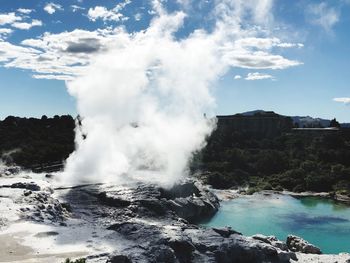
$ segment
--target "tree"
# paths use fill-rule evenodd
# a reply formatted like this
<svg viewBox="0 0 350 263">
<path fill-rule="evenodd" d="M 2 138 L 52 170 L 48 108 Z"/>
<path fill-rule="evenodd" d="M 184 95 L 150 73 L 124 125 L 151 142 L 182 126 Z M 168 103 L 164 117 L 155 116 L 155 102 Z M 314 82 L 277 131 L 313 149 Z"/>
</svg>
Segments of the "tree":
<svg viewBox="0 0 350 263">
<path fill-rule="evenodd" d="M 340 123 L 335 119 L 337 118 L 335 118 L 331 120 L 330 123 L 329 127 L 339 128 L 340 127 Z"/>
</svg>

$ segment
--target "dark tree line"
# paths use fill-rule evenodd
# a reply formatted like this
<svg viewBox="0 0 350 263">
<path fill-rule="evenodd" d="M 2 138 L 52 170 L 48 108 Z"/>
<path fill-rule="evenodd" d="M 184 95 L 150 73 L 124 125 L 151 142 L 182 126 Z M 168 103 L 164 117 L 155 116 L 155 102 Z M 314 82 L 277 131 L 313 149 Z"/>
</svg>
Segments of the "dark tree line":
<svg viewBox="0 0 350 263">
<path fill-rule="evenodd" d="M 22 118 L 10 116 L 0 122 L 0 149 L 1 159 L 7 163 L 14 163 L 23 167 L 28 168 L 32 167 L 33 165 L 56 162 L 61 162 L 67 158 L 74 149 L 74 131 L 75 123 L 73 118 L 67 115 L 63 116 L 57 116 L 57 115 L 52 118 L 44 116 L 40 119 L 32 118 Z"/>
<path fill-rule="evenodd" d="M 195 155 L 191 166 L 193 170 L 207 171 L 203 180 L 217 188 L 228 188 L 248 185 L 252 191 L 267 189 L 301 191 L 309 190 L 316 191 L 338 191 L 344 193 L 350 193 L 350 133 L 349 129 L 322 131 L 311 131 L 283 130 L 279 133 L 272 136 L 261 133 L 245 131 L 220 124 L 207 140 L 207 145 L 202 151 Z M 10 116 L 0 122 L 0 153 L 2 161 L 19 165 L 26 168 L 30 168 L 37 165 L 64 161 L 74 149 L 74 135 L 75 121 L 70 115 L 48 118 L 44 115 L 41 119 L 29 118 L 22 118 Z M 334 119 L 332 127 L 339 127 Z"/>
<path fill-rule="evenodd" d="M 346 194 L 350 192 L 350 131 L 346 129 L 323 131 L 302 131 L 292 130 L 284 132 L 277 136 L 269 137 L 262 134 L 251 133 L 244 131 L 225 129 L 219 126 L 208 139 L 207 146 L 195 156 L 192 168 L 207 172 L 203 180 L 217 188 L 228 188 L 249 185 L 251 193 L 257 190 L 280 190 L 284 189 L 297 192 L 309 190 L 314 191 L 338 191 Z M 335 122 L 333 127 L 338 127 Z"/>
</svg>

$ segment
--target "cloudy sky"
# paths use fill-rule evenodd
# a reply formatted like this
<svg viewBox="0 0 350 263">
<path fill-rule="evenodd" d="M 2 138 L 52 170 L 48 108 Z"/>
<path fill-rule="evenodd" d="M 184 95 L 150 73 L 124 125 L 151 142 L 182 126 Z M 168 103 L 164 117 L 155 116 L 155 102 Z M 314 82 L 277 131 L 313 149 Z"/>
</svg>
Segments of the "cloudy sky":
<svg viewBox="0 0 350 263">
<path fill-rule="evenodd" d="M 167 13 L 181 12 L 184 16 L 183 24 L 175 35 L 178 41 L 186 38 L 198 29 L 204 30 L 209 34 L 217 28 L 216 17 L 220 14 L 227 35 L 235 35 L 221 47 L 222 56 L 230 68 L 213 87 L 216 100 L 216 114 L 228 114 L 257 109 L 273 110 L 279 113 L 289 115 L 308 115 L 327 118 L 335 117 L 342 122 L 350 122 L 350 33 L 350 0 L 321 1 L 309 0 L 284 1 L 280 0 L 193 0 L 163 0 L 74 0 L 70 1 L 56 0 L 51 1 L 35 0 L 1 0 L 0 13 L 0 118 L 10 115 L 38 117 L 42 115 L 67 114 L 76 114 L 75 100 L 67 93 L 66 83 L 83 74 L 88 66 L 98 54 L 105 52 L 112 46 L 118 45 L 121 32 L 132 35 L 148 28 L 153 18 L 160 15 L 156 4 L 162 4 Z M 229 5 L 231 13 L 225 12 Z"/>
</svg>

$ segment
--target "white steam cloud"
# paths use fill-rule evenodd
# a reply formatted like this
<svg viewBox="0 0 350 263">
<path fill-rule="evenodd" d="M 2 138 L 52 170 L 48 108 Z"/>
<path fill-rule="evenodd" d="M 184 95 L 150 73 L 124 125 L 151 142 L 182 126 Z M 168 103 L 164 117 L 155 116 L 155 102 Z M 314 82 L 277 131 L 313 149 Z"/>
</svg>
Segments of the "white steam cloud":
<svg viewBox="0 0 350 263">
<path fill-rule="evenodd" d="M 210 134 L 215 124 L 202 116 L 205 112 L 210 114 L 215 104 L 210 88 L 235 62 L 229 59 L 232 55 L 231 49 L 228 57 L 227 48 L 242 32 L 238 29 L 239 25 L 233 26 L 227 9 L 223 8 L 226 1 L 222 1 L 218 9 L 220 19 L 216 24 L 216 28 L 210 33 L 204 30 L 197 30 L 184 39 L 177 39 L 174 35 L 183 24 L 186 15 L 181 11 L 170 14 L 166 12 L 158 1 L 154 1 L 154 9 L 158 14 L 152 21 L 146 30 L 131 34 L 120 28 L 116 29 L 114 44 L 104 53 L 97 56 L 95 60 L 88 68 L 86 74 L 67 84 L 70 94 L 76 98 L 79 113 L 82 117 L 82 126 L 76 137 L 77 149 L 67 160 L 64 180 L 80 182 L 105 182 L 110 181 L 119 182 L 133 180 L 143 180 L 167 185 L 173 183 L 186 174 L 188 162 L 194 152 L 205 145 L 205 136 Z M 224 26 L 228 20 L 230 29 Z M 81 134 L 86 134 L 85 140 Z M 232 15 L 238 15 L 234 11 Z"/>
</svg>

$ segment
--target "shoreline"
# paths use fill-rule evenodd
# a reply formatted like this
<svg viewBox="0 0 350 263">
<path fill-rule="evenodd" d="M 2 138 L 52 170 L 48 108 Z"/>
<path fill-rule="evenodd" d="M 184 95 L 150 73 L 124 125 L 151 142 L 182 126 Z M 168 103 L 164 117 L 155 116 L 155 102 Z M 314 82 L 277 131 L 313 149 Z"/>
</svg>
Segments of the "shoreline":
<svg viewBox="0 0 350 263">
<path fill-rule="evenodd" d="M 348 205 L 350 205 L 350 197 L 343 195 L 335 194 L 327 192 L 298 192 L 286 191 L 266 190 L 261 190 L 263 191 L 258 191 L 252 194 L 258 194 L 269 195 L 274 194 L 287 195 L 291 196 L 295 198 L 308 197 L 315 197 L 328 199 L 341 203 Z M 247 188 L 233 189 L 218 189 L 210 188 L 210 190 L 214 192 L 218 197 L 221 201 L 227 201 L 238 198 L 244 196 L 248 196 L 250 195 L 246 193 Z"/>
<path fill-rule="evenodd" d="M 248 236 L 241 236 L 229 229 L 211 229 L 193 228 L 188 222 L 179 220 L 180 215 L 164 214 L 159 209 L 161 202 L 184 204 L 191 201 L 195 205 L 199 200 L 194 197 L 195 189 L 199 189 L 204 202 L 219 206 L 218 200 L 208 192 L 205 186 L 195 186 L 194 190 L 185 197 L 176 197 L 167 202 L 157 198 L 149 199 L 149 196 L 159 196 L 156 189 L 146 187 L 142 189 L 138 187 L 125 189 L 118 186 L 110 188 L 91 187 L 66 189 L 54 194 L 48 187 L 54 185 L 48 185 L 37 178 L 28 179 L 18 178 L 14 179 L 4 178 L 4 184 L 20 182 L 30 184 L 33 180 L 42 190 L 31 192 L 28 196 L 24 195 L 25 188 L 2 188 L 2 199 L 15 199 L 19 202 L 15 208 L 10 201 L 2 210 L 4 215 L 8 215 L 8 211 L 15 211 L 19 218 L 27 213 L 34 216 L 38 206 L 44 204 L 40 211 L 44 221 L 28 221 L 24 220 L 16 223 L 9 216 L 9 228 L 3 230 L 0 236 L 1 241 L 7 240 L 8 244 L 4 246 L 0 259 L 7 260 L 1 262 L 42 263 L 46 262 L 61 263 L 66 258 L 86 257 L 90 259 L 86 262 L 106 262 L 106 257 L 112 257 L 114 252 L 129 258 L 147 255 L 136 246 L 144 242 L 155 242 L 154 249 L 158 249 L 158 243 L 165 235 L 164 246 L 170 246 L 174 243 L 166 243 L 171 237 L 186 235 L 186 239 L 179 239 L 177 244 L 188 244 L 186 240 L 191 240 L 193 247 L 204 247 L 221 249 L 221 253 L 230 253 L 230 251 L 237 251 L 236 257 L 243 257 L 247 249 L 255 252 L 249 254 L 261 259 L 271 255 L 266 251 L 277 251 L 281 263 L 285 262 L 282 257 L 289 257 L 290 253 L 271 243 L 260 241 Z M 70 204 L 75 214 L 67 214 L 66 226 L 56 225 L 57 221 L 46 217 L 49 205 L 53 207 L 55 200 Z M 334 262 L 329 260 L 335 259 L 340 263 L 349 259 L 350 255 L 326 254 L 320 256 L 313 254 L 309 256 L 299 252 L 297 256 L 298 262 L 313 262 L 316 258 L 325 263 Z M 135 213 L 128 206 L 111 208 L 108 202 L 112 201 L 116 204 L 122 204 L 120 200 L 126 200 L 142 208 Z M 226 198 L 232 198 L 242 196 L 239 192 L 243 189 L 235 190 L 221 191 L 221 193 L 226 192 Z M 200 213 L 201 209 L 197 210 L 191 206 L 187 208 L 183 205 L 180 211 L 184 215 L 191 211 Z M 117 219 L 105 217 L 112 210 L 119 213 Z M 46 192 L 50 199 L 41 201 L 36 198 Z M 233 244 L 233 248 L 221 247 L 223 240 L 228 244 Z M 34 210 L 22 210 L 30 204 Z M 180 189 L 188 189 L 188 184 L 184 183 Z M 266 195 L 277 193 L 274 191 L 264 191 Z M 147 249 L 149 256 L 152 251 Z M 185 198 L 189 201 L 181 202 Z M 94 194 L 84 195 L 88 192 Z M 152 235 L 156 236 L 149 240 Z M 143 209 L 147 209 L 145 214 Z M 94 212 L 98 212 L 97 217 Z"/>
</svg>

